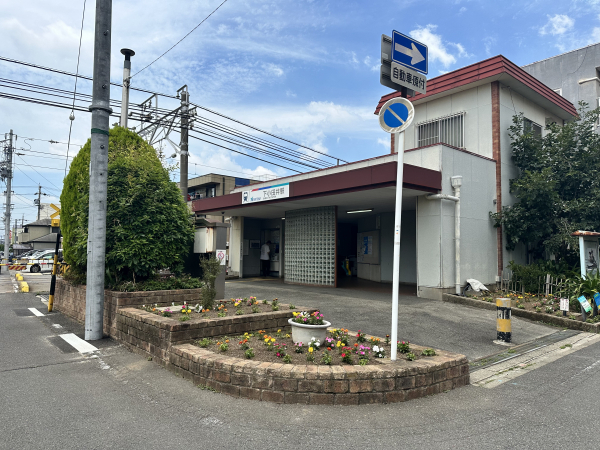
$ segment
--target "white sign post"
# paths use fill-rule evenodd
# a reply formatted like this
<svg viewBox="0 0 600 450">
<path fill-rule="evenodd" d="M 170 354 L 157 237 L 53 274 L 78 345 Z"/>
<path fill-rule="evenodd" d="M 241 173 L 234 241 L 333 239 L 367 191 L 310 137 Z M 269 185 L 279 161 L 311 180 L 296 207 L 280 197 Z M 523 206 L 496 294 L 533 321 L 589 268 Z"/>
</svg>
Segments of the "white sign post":
<svg viewBox="0 0 600 450">
<path fill-rule="evenodd" d="M 411 102 L 404 98 L 400 97 L 389 100 L 384 104 L 379 113 L 379 122 L 383 130 L 389 133 L 394 133 L 394 151 L 398 155 L 397 166 L 395 216 L 393 263 L 393 287 L 392 310 L 391 353 L 391 360 L 397 360 L 398 322 L 398 307 L 399 283 L 401 227 L 403 176 L 404 131 L 412 122 L 414 115 L 414 107 Z"/>
</svg>

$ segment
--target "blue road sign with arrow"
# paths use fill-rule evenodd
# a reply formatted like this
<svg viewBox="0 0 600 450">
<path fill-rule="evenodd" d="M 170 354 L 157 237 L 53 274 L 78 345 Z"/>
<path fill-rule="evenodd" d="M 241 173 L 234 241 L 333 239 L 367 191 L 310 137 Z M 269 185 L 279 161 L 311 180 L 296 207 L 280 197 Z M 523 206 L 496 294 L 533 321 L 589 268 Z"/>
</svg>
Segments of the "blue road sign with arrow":
<svg viewBox="0 0 600 450">
<path fill-rule="evenodd" d="M 393 31 L 391 52 L 392 60 L 420 72 L 424 74 L 428 74 L 428 49 L 426 45 L 415 40 L 396 31 Z"/>
</svg>

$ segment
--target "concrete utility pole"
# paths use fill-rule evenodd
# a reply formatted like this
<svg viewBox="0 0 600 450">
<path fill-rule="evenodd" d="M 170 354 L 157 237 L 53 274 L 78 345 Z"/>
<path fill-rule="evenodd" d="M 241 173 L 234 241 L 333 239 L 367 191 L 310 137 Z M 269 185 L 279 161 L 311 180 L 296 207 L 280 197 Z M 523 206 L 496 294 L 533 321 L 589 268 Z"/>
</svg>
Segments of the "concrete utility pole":
<svg viewBox="0 0 600 450">
<path fill-rule="evenodd" d="M 4 257 L 3 263 L 8 264 L 10 241 L 11 195 L 13 171 L 12 170 L 12 156 L 14 148 L 13 145 L 13 131 L 11 128 L 9 135 L 9 145 L 6 153 L 6 157 L 5 161 L 6 165 L 1 176 L 6 180 L 6 197 L 5 214 Z"/>
<path fill-rule="evenodd" d="M 103 336 L 104 288 L 106 241 L 106 215 L 109 125 L 109 120 L 112 110 L 110 106 L 110 64 L 112 0 L 96 0 L 93 84 L 93 95 L 92 104 L 89 108 L 92 113 L 91 135 L 90 180 L 87 255 L 87 279 L 85 325 L 85 340 L 100 340 Z"/>
<path fill-rule="evenodd" d="M 130 82 L 131 62 L 130 58 L 135 55 L 135 51 L 128 49 L 124 48 L 120 50 L 125 57 L 124 63 L 123 78 L 122 101 L 121 105 L 121 109 L 120 126 L 126 128 L 127 128 L 128 116 L 129 92 L 130 88 Z"/>
<path fill-rule="evenodd" d="M 41 204 L 41 196 L 42 194 L 41 189 L 41 185 L 38 185 L 38 203 L 37 205 L 38 209 L 37 214 L 37 218 L 38 222 L 40 220 Z"/>
<path fill-rule="evenodd" d="M 180 156 L 180 187 L 184 200 L 187 205 L 188 195 L 188 140 L 189 106 L 189 95 L 187 85 L 184 85 L 178 92 L 181 96 L 181 140 L 180 147 L 181 151 Z"/>
</svg>

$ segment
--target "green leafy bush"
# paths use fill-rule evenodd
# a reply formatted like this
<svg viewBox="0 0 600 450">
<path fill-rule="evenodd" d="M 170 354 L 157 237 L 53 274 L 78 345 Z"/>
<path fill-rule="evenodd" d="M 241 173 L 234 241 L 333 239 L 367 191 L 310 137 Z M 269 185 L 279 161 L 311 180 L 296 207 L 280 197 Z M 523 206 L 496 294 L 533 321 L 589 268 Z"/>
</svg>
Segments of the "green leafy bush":
<svg viewBox="0 0 600 450">
<path fill-rule="evenodd" d="M 200 260 L 200 264 L 202 269 L 204 285 L 203 284 L 201 295 L 201 302 L 204 309 L 212 309 L 214 305 L 214 301 L 216 294 L 215 282 L 222 269 L 220 260 L 218 260 L 214 255 L 209 258 Z"/>
<path fill-rule="evenodd" d="M 558 263 L 554 261 L 542 261 L 527 265 L 517 264 L 511 260 L 508 266 L 513 273 L 513 280 L 522 283 L 522 287 L 525 292 L 536 293 L 543 288 L 543 284 L 548 273 L 553 277 L 563 278 L 565 279 L 569 277 L 576 276 L 576 268 L 570 266 L 565 262 Z"/>
<path fill-rule="evenodd" d="M 179 289 L 194 289 L 201 288 L 203 285 L 202 280 L 185 275 L 178 276 L 172 276 L 165 278 L 154 278 L 135 283 L 131 281 L 124 281 L 115 286 L 114 289 L 123 292 L 146 291 L 174 290 Z"/>
<path fill-rule="evenodd" d="M 123 281 L 136 281 L 147 279 L 160 269 L 170 268 L 173 273 L 180 273 L 190 244 L 193 239 L 193 226 L 188 209 L 176 184 L 170 181 L 168 171 L 164 169 L 153 148 L 134 133 L 121 127 L 110 129 L 109 146 L 106 239 L 106 271 L 109 284 L 115 285 Z M 88 141 L 71 163 L 61 196 L 61 228 L 63 235 L 64 258 L 75 276 L 86 272 L 87 256 L 89 187 L 89 172 L 91 141 Z"/>
</svg>

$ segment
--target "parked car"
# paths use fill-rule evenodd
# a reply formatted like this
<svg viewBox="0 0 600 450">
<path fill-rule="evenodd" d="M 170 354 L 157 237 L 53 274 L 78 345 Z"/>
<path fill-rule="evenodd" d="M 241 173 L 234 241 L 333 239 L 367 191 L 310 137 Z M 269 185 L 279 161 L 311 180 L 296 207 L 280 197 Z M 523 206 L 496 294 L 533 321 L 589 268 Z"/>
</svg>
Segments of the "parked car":
<svg viewBox="0 0 600 450">
<path fill-rule="evenodd" d="M 35 256 L 35 259 L 30 259 L 29 262 L 31 265 L 29 269 L 31 273 L 35 273 L 51 271 L 53 266 L 55 251 L 53 250 L 47 250 L 43 253 Z M 59 260 L 62 256 L 61 251 L 59 253 Z"/>
</svg>

